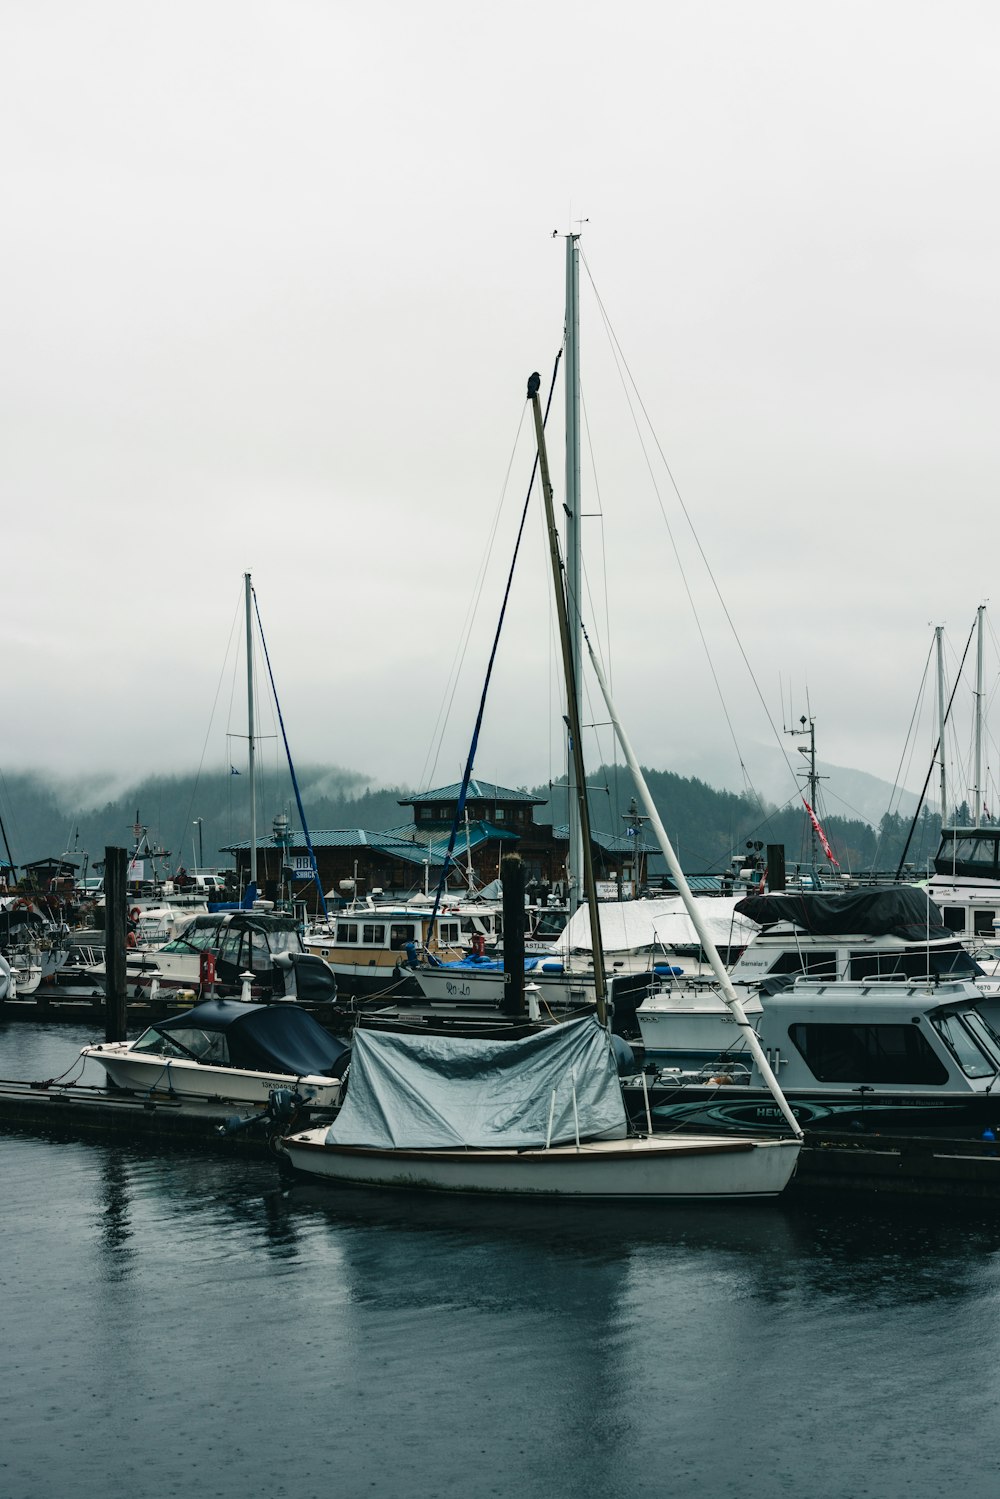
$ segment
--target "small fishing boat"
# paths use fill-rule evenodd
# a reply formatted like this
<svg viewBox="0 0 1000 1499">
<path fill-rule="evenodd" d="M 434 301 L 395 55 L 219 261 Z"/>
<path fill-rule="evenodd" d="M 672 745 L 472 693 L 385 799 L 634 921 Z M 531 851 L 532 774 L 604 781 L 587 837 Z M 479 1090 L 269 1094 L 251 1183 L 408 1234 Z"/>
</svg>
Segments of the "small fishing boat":
<svg viewBox="0 0 1000 1499">
<path fill-rule="evenodd" d="M 797 1139 L 630 1135 L 616 1063 L 606 1030 L 590 1015 L 517 1040 L 405 1035 L 362 1030 L 355 1032 L 348 1095 L 333 1125 L 295 1133 L 283 1141 L 293 1171 L 351 1185 L 430 1191 L 580 1199 L 700 1200 L 775 1197 L 792 1177 L 799 1150 Z"/>
<path fill-rule="evenodd" d="M 327 1032 L 310 1014 L 289 1003 L 266 1005 L 228 1000 L 211 1000 L 151 1025 L 133 1042 L 103 1043 L 82 1048 L 81 1055 L 101 1065 L 114 1087 L 193 1100 L 227 1100 L 235 1103 L 266 1105 L 275 1089 L 292 1089 L 313 1107 L 335 1108 L 340 1100 L 343 1079 L 350 1059 L 350 1049 Z"/>
</svg>

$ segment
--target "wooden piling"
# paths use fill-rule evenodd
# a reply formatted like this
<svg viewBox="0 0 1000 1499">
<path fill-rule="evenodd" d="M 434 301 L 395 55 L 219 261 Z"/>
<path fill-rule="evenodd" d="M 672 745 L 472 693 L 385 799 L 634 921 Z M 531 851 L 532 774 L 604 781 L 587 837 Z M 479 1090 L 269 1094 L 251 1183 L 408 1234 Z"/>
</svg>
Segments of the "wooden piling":
<svg viewBox="0 0 1000 1499">
<path fill-rule="evenodd" d="M 127 909 L 126 852 L 125 848 L 107 847 L 105 851 L 104 889 L 105 895 L 106 980 L 105 985 L 105 1039 L 110 1042 L 127 1040 L 126 1017 L 126 943 Z"/>
<path fill-rule="evenodd" d="M 503 1014 L 520 1017 L 526 1013 L 524 985 L 525 939 L 525 874 L 523 861 L 518 854 L 504 856 L 501 863 L 501 876 L 503 895 L 504 996 L 501 1007 Z"/>
<path fill-rule="evenodd" d="M 784 891 L 786 886 L 785 845 L 767 844 L 766 850 L 767 887 L 770 892 L 777 892 Z"/>
</svg>

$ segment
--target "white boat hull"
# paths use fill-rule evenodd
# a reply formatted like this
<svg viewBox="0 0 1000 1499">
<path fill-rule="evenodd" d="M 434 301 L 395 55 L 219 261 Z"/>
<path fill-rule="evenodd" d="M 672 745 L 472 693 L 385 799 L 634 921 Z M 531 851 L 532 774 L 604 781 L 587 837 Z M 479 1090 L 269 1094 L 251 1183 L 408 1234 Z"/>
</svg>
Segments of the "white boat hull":
<svg viewBox="0 0 1000 1499">
<path fill-rule="evenodd" d="M 350 1185 L 446 1192 L 608 1200 L 700 1200 L 776 1197 L 785 1189 L 794 1171 L 800 1147 L 799 1141 L 701 1136 L 648 1137 L 530 1150 L 390 1150 L 326 1144 L 327 1129 L 319 1128 L 290 1136 L 283 1142 L 295 1171 Z"/>
<path fill-rule="evenodd" d="M 206 1065 L 184 1059 L 169 1059 L 153 1054 L 130 1052 L 128 1043 L 106 1043 L 83 1048 L 81 1055 L 91 1058 L 102 1066 L 113 1084 L 120 1088 L 143 1092 L 151 1091 L 197 1100 L 226 1100 L 234 1103 L 267 1105 L 270 1094 L 277 1089 L 291 1089 L 298 1092 L 312 1107 L 334 1108 L 338 1105 L 341 1080 L 317 1075 L 304 1077 Z"/>
</svg>

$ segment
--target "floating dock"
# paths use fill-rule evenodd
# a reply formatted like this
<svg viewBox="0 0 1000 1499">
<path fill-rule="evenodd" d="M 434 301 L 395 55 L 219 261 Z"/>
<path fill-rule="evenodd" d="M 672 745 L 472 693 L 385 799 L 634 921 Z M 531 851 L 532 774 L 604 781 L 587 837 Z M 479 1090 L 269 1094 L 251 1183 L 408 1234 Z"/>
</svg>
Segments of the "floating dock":
<svg viewBox="0 0 1000 1499">
<path fill-rule="evenodd" d="M 223 1100 L 192 1102 L 168 1094 L 148 1095 L 76 1083 L 1 1081 L 0 1086 L 0 1126 L 59 1133 L 60 1137 L 142 1140 L 156 1147 L 166 1146 L 246 1157 L 281 1156 L 280 1136 L 331 1117 L 306 1109 L 292 1122 L 279 1122 L 266 1116 L 262 1109 Z M 790 1192 L 794 1196 L 840 1193 L 1000 1202 L 1000 1142 L 830 1134 L 808 1132 Z"/>
<path fill-rule="evenodd" d="M 332 1117 L 329 1113 L 303 1108 L 292 1121 L 277 1121 L 264 1108 L 220 1099 L 201 1101 L 182 1099 L 166 1092 L 149 1095 L 81 1083 L 0 1081 L 0 1126 L 56 1132 L 63 1138 L 96 1138 L 142 1140 L 156 1146 L 178 1146 L 193 1150 L 253 1157 L 281 1154 L 278 1139 L 290 1130 L 310 1127 Z"/>
</svg>

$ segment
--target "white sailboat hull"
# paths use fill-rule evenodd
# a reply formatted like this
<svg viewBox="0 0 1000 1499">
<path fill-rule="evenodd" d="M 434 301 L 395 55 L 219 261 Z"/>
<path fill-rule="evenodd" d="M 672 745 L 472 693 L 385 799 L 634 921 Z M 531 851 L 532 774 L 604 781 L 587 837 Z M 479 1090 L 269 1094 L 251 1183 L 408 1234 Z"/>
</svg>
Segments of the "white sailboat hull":
<svg viewBox="0 0 1000 1499">
<path fill-rule="evenodd" d="M 165 1058 L 161 1055 L 131 1052 L 127 1042 L 84 1047 L 81 1054 L 100 1064 L 114 1085 L 120 1088 L 144 1092 L 150 1091 L 199 1100 L 226 1100 L 234 1103 L 267 1105 L 270 1094 L 277 1089 L 291 1089 L 301 1094 L 312 1107 L 334 1108 L 338 1105 L 341 1080 L 317 1075 L 304 1077 L 203 1064 L 193 1060 Z"/>
<path fill-rule="evenodd" d="M 325 1127 L 290 1136 L 283 1142 L 295 1171 L 343 1184 L 413 1190 L 586 1200 L 692 1200 L 773 1198 L 781 1193 L 793 1175 L 800 1147 L 799 1141 L 709 1137 L 651 1137 L 556 1146 L 546 1150 L 393 1150 L 327 1144 Z"/>
</svg>

